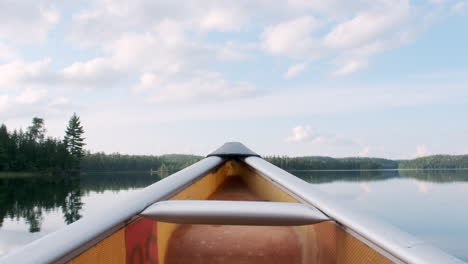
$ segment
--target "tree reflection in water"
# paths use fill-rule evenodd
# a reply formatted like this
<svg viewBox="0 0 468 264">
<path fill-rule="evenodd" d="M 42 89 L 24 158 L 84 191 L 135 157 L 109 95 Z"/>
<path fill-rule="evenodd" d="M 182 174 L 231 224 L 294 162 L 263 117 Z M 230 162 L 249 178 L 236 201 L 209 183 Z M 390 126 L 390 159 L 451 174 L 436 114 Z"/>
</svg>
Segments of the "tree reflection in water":
<svg viewBox="0 0 468 264">
<path fill-rule="evenodd" d="M 37 177 L 0 179 L 0 228 L 5 217 L 18 220 L 23 217 L 29 226 L 29 232 L 40 232 L 44 212 L 61 208 L 63 213 L 64 221 L 68 224 L 73 222 L 81 218 L 80 211 L 83 204 L 81 201 L 80 178 L 78 176 L 48 177 Z"/>
<path fill-rule="evenodd" d="M 289 171 L 294 175 L 310 183 L 318 184 L 336 182 L 351 182 L 374 181 L 381 181 L 396 178 L 411 178 L 417 180 L 437 183 L 468 182 L 468 170 L 360 170 L 352 170 L 348 171 L 344 170 L 305 170 L 303 171 Z"/>
<path fill-rule="evenodd" d="M 70 224 L 78 220 L 82 217 L 82 210 L 83 206 L 82 197 L 88 195 L 89 192 L 95 192 L 100 193 L 109 190 L 115 191 L 147 187 L 161 178 L 157 175 L 146 172 L 112 172 L 108 173 L 98 173 L 81 175 L 47 176 L 42 176 L 18 178 L 0 178 L 0 229 L 5 218 L 18 220 L 23 219 L 29 227 L 29 232 L 33 233 L 41 231 L 41 227 L 46 212 L 60 210 L 63 216 L 63 220 L 66 224 Z"/>
<path fill-rule="evenodd" d="M 111 172 L 107 173 L 98 173 L 75 176 L 68 175 L 60 177 L 36 177 L 14 178 L 0 178 L 0 229 L 5 218 L 18 220 L 23 219 L 29 225 L 29 232 L 39 232 L 46 212 L 60 210 L 65 223 L 70 224 L 82 217 L 82 210 L 83 206 L 82 197 L 87 195 L 91 192 L 101 193 L 105 191 L 116 191 L 143 188 L 157 181 L 165 176 L 152 175 L 147 172 Z M 308 182 L 316 184 L 338 182 L 382 181 L 395 178 L 412 178 L 416 180 L 439 183 L 468 182 L 468 170 L 439 170 L 409 171 L 386 170 L 384 171 L 292 171 L 291 173 Z"/>
</svg>

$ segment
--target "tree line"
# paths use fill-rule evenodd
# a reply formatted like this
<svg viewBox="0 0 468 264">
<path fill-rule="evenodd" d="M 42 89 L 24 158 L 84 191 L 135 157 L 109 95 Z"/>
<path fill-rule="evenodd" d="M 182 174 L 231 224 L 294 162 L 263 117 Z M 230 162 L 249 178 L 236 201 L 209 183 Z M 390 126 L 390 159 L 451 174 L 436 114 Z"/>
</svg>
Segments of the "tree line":
<svg viewBox="0 0 468 264">
<path fill-rule="evenodd" d="M 355 158 L 337 158 L 312 156 L 308 157 L 276 157 L 276 156 L 264 158 L 279 167 L 288 170 L 363 170 L 386 169 L 468 169 L 468 155 L 434 155 L 408 160 L 393 160 L 378 158 L 363 158 L 359 157 Z"/>
<path fill-rule="evenodd" d="M 468 169 L 468 155 L 433 155 L 431 156 L 423 157 L 411 160 L 401 161 L 399 167 L 401 169 Z"/>
<path fill-rule="evenodd" d="M 272 156 L 264 158 L 273 164 L 286 170 L 358 170 L 381 169 L 398 169 L 399 163 L 396 161 L 378 158 L 363 158 L 359 157 L 351 158 L 336 158 L 316 156 L 297 157 L 277 156 Z"/>
<path fill-rule="evenodd" d="M 55 172 L 69 171 L 78 169 L 80 165 L 80 161 L 84 154 L 83 146 L 85 145 L 83 135 L 84 131 L 79 118 L 76 114 L 73 114 L 69 121 L 65 131 L 65 134 L 63 139 L 46 136 L 46 131 L 44 119 L 37 117 L 33 118 L 31 124 L 26 130 L 20 129 L 9 131 L 5 124 L 0 125 L 0 171 L 8 171 Z"/>
<path fill-rule="evenodd" d="M 157 156 L 139 155 L 126 155 L 117 153 L 109 154 L 99 152 L 97 153 L 87 153 L 81 161 L 81 170 L 85 172 L 123 171 L 154 171 L 162 175 L 169 172 L 174 172 L 180 170 L 204 158 L 200 156 L 190 155 L 174 154 Z"/>
<path fill-rule="evenodd" d="M 78 116 L 74 113 L 68 122 L 63 139 L 47 137 L 44 119 L 37 117 L 33 118 L 30 126 L 24 132 L 22 129 L 9 131 L 3 123 L 0 127 L 0 171 L 45 171 L 52 172 L 75 171 L 79 169 L 84 172 L 123 171 L 154 171 L 163 176 L 168 173 L 182 169 L 202 159 L 204 157 L 193 155 L 181 155 L 177 154 L 156 156 L 142 155 L 126 155 L 117 153 L 107 154 L 100 152 L 94 153 L 84 152 L 84 129 Z M 447 155 L 436 155 L 410 160 L 393 160 L 378 158 L 336 158 L 316 156 L 297 157 L 277 156 L 271 156 L 265 157 L 266 160 L 286 170 L 362 170 L 385 169 L 453 169 L 468 168 L 468 155 L 451 156 Z"/>
<path fill-rule="evenodd" d="M 336 158 L 316 156 L 295 157 L 279 156 L 270 156 L 264 157 L 267 161 L 279 167 L 289 171 L 312 170 L 366 170 L 389 169 L 453 169 L 468 168 L 468 155 L 455 156 L 443 155 L 437 155 L 409 160 L 394 160 L 379 158 L 352 157 L 348 158 Z M 168 172 L 172 173 L 188 166 L 202 159 L 202 156 L 173 154 L 171 155 L 151 156 L 139 155 L 127 155 L 116 153 L 112 154 L 98 153 L 88 153 L 82 158 L 81 165 L 82 171 L 96 172 L 111 171 L 138 171 L 151 170 L 157 172 L 163 176 Z"/>
</svg>

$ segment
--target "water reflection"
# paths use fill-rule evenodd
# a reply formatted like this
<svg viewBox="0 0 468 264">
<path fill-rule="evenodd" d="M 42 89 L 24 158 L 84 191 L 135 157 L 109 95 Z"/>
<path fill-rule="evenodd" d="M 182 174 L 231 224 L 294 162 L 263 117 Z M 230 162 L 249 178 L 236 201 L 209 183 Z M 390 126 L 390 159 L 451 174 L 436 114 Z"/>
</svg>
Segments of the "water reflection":
<svg viewBox="0 0 468 264">
<path fill-rule="evenodd" d="M 333 171 L 329 170 L 325 171 L 316 170 L 318 171 L 291 171 L 291 173 L 300 178 L 310 183 L 318 184 L 323 183 L 329 183 L 339 181 L 359 182 L 362 181 L 379 181 L 399 177 L 399 173 L 395 170 L 365 171 L 343 171 L 345 170 Z"/>
<path fill-rule="evenodd" d="M 411 178 L 423 181 L 438 183 L 463 182 L 468 182 L 468 170 L 373 170 L 353 171 L 339 170 L 335 171 L 331 170 L 313 170 L 309 171 L 291 171 L 292 174 L 310 183 L 316 184 L 338 182 L 359 182 L 380 181 L 398 178 Z"/>
<path fill-rule="evenodd" d="M 468 198 L 467 194 L 468 188 L 468 170 L 459 170 L 413 171 L 322 171 L 294 172 L 292 173 L 311 183 L 317 188 L 331 196 L 344 206 L 348 206 L 356 211 L 382 220 L 422 239 L 463 260 L 468 262 Z"/>
<path fill-rule="evenodd" d="M 143 188 L 163 178 L 157 174 L 151 174 L 147 172 L 105 172 L 103 173 L 92 173 L 82 174 L 80 177 L 80 184 L 81 188 L 85 193 L 92 191 L 97 192 L 101 192 L 109 190 L 116 191 Z"/>
<path fill-rule="evenodd" d="M 14 219 L 24 218 L 29 227 L 29 232 L 39 232 L 40 230 L 44 212 L 50 210 L 61 208 L 66 223 L 70 223 L 77 220 L 82 216 L 79 213 L 82 205 L 81 200 L 80 181 L 79 177 L 32 177 L 30 178 L 18 178 L 0 179 L 0 228 L 2 227 L 4 218 L 8 217 Z"/>
<path fill-rule="evenodd" d="M 156 175 L 151 175 L 147 173 L 98 173 L 100 174 L 70 175 L 58 177 L 37 177 L 15 178 L 0 178 L 0 227 L 1 229 L 5 218 L 19 220 L 23 220 L 27 224 L 30 233 L 40 232 L 45 213 L 51 211 L 59 209 L 63 217 L 64 223 L 70 224 L 78 220 L 83 216 L 81 212 L 83 206 L 82 197 L 91 192 L 101 193 L 107 190 L 117 191 L 131 189 L 142 188 L 151 184 L 160 178 Z"/>
</svg>

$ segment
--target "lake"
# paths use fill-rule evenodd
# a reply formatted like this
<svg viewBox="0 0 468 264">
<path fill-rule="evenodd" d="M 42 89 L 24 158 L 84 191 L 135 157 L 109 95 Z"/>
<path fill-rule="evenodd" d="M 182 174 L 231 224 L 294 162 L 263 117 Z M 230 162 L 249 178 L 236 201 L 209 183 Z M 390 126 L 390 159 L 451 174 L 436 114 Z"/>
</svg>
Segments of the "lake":
<svg viewBox="0 0 468 264">
<path fill-rule="evenodd" d="M 465 261 L 468 261 L 468 170 L 450 171 L 446 170 L 436 171 L 393 171 L 295 171 L 291 173 L 314 185 L 343 203 L 398 227 L 407 232 L 425 240 Z M 150 175 L 146 173 L 102 173 L 83 175 L 72 179 L 47 177 L 0 178 L 0 256 L 88 215 L 99 212 L 103 208 L 118 206 L 119 202 L 127 198 L 141 189 L 160 179 L 158 175 Z"/>
</svg>

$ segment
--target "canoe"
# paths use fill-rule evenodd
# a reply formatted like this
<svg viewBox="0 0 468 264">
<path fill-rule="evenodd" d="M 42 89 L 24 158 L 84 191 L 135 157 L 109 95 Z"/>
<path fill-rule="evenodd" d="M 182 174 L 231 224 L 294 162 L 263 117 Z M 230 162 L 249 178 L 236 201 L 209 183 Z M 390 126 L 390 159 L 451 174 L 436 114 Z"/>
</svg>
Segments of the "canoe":
<svg viewBox="0 0 468 264">
<path fill-rule="evenodd" d="M 66 227 L 48 235 L 0 259 L 0 263 L 155 263 L 159 264 L 236 263 L 246 264 L 281 263 L 295 264 L 316 263 L 324 264 L 373 263 L 465 263 L 460 260 L 387 224 L 356 212 L 351 208 L 343 206 L 321 192 L 312 185 L 269 163 L 240 143 L 228 142 L 199 162 L 151 185 L 116 207 L 108 208 L 99 214 L 86 217 Z"/>
</svg>

